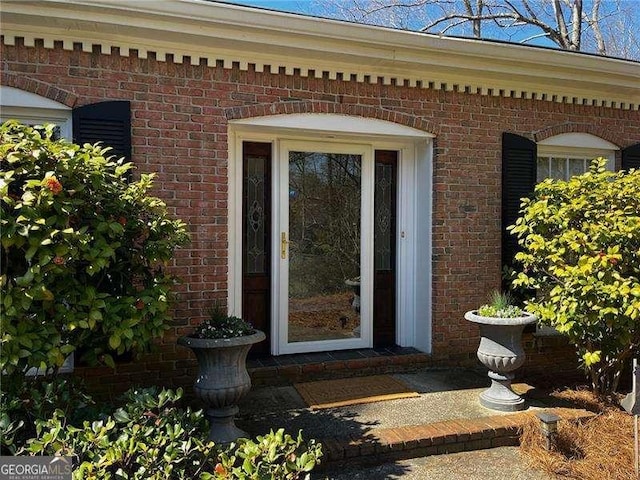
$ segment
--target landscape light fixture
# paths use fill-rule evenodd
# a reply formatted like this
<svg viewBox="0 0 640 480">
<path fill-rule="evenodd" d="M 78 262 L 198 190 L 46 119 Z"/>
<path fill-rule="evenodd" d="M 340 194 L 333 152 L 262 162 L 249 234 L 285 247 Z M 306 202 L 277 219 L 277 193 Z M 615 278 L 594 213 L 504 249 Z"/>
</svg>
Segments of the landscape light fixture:
<svg viewBox="0 0 640 480">
<path fill-rule="evenodd" d="M 541 431 L 545 439 L 546 443 L 546 449 L 550 450 L 555 444 L 558 427 L 558 422 L 561 418 L 552 413 L 545 412 L 541 412 L 536 414 L 539 419 L 541 423 Z"/>
</svg>

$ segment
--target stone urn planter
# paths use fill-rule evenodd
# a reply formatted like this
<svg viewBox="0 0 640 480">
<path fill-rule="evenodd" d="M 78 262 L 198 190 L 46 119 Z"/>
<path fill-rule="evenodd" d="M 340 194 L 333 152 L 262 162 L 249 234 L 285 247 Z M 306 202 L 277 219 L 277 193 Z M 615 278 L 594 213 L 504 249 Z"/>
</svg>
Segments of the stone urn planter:
<svg viewBox="0 0 640 480">
<path fill-rule="evenodd" d="M 225 444 L 249 435 L 236 426 L 234 418 L 238 411 L 238 403 L 251 389 L 251 380 L 246 368 L 246 360 L 249 350 L 253 344 L 263 341 L 266 337 L 264 332 L 255 330 L 253 334 L 229 338 L 209 339 L 204 338 L 182 337 L 178 338 L 178 344 L 192 349 L 197 359 L 199 370 L 194 385 L 195 395 L 207 406 L 206 415 L 210 422 L 210 430 L 209 439 L 220 444 Z"/>
<path fill-rule="evenodd" d="M 522 333 L 526 325 L 536 322 L 536 316 L 525 312 L 521 316 L 509 318 L 479 316 L 476 309 L 465 314 L 465 319 L 480 326 L 481 341 L 477 353 L 477 357 L 489 370 L 488 375 L 491 380 L 491 387 L 480 394 L 480 401 L 482 405 L 488 408 L 501 411 L 517 411 L 525 408 L 525 400 L 511 389 L 511 383 L 514 377 L 513 372 L 523 364 L 526 356 L 522 346 Z"/>
</svg>

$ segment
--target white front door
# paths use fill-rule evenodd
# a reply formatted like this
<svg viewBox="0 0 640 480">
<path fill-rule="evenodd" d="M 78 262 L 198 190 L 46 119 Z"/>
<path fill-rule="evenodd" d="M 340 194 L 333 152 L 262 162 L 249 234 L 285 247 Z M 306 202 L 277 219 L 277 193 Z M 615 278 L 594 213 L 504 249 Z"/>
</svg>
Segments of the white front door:
<svg viewBox="0 0 640 480">
<path fill-rule="evenodd" d="M 373 289 L 373 152 L 371 146 L 361 145 L 296 141 L 282 141 L 274 184 L 276 196 L 277 213 L 273 255 L 274 261 L 274 317 L 277 321 L 279 354 L 356 348 L 372 347 Z"/>
</svg>

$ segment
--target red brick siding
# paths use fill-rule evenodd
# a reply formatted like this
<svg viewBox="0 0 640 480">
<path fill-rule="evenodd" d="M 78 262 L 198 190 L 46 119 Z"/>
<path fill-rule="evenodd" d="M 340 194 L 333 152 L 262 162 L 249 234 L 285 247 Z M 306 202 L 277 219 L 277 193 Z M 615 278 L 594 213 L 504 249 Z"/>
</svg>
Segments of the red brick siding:
<svg viewBox="0 0 640 480">
<path fill-rule="evenodd" d="M 185 349 L 175 347 L 175 338 L 202 319 L 214 297 L 227 298 L 227 120 L 274 114 L 309 112 L 336 113 L 382 119 L 435 133 L 433 239 L 433 358 L 436 363 L 473 363 L 478 342 L 478 328 L 463 319 L 463 313 L 484 301 L 488 292 L 500 286 L 501 134 L 507 130 L 539 140 L 564 132 L 590 132 L 623 147 L 640 141 L 640 112 L 524 99 L 496 97 L 392 85 L 356 83 L 350 79 L 309 78 L 275 72 L 240 71 L 236 64 L 232 69 L 185 64 L 157 61 L 153 58 L 121 57 L 115 48 L 111 55 L 62 50 L 58 43 L 52 51 L 37 43 L 35 47 L 24 47 L 18 39 L 16 46 L 2 46 L 2 82 L 74 106 L 105 100 L 126 99 L 132 101 L 133 159 L 140 172 L 157 172 L 154 194 L 164 198 L 172 213 L 188 223 L 193 243 L 177 254 L 172 271 L 183 279 L 175 312 L 175 324 L 153 354 L 144 357 L 142 365 L 122 365 L 115 373 L 108 369 L 78 370 L 87 377 L 100 376 L 100 388 L 111 390 L 123 388 L 128 383 L 189 384 L 194 363 Z M 541 366 L 555 356 L 552 349 L 539 356 L 535 346 L 529 344 L 531 356 Z"/>
</svg>

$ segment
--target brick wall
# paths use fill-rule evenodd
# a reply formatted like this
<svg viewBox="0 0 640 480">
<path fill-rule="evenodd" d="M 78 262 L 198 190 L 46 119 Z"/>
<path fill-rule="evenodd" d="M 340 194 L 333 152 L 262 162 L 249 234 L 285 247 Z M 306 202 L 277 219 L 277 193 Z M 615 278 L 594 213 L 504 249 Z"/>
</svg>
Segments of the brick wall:
<svg viewBox="0 0 640 480">
<path fill-rule="evenodd" d="M 356 83 L 349 78 L 321 79 L 250 70 L 173 63 L 169 55 L 165 63 L 150 58 L 120 57 L 116 48 L 108 56 L 99 52 L 63 51 L 58 42 L 55 49 L 45 49 L 41 43 L 27 48 L 18 40 L 15 46 L 2 46 L 2 84 L 34 92 L 73 107 L 104 100 L 129 99 L 132 105 L 133 159 L 140 172 L 156 172 L 155 193 L 166 201 L 172 213 L 187 222 L 193 240 L 189 248 L 178 252 L 172 271 L 184 280 L 178 288 L 180 299 L 175 310 L 175 323 L 155 352 L 144 357 L 141 365 L 122 364 L 115 373 L 109 369 L 77 369 L 86 378 L 100 378 L 96 388 L 114 392 L 127 383 L 187 385 L 191 381 L 194 363 L 185 349 L 176 347 L 175 339 L 203 318 L 214 297 L 227 298 L 227 120 L 280 113 L 314 112 L 351 114 L 396 122 L 435 133 L 433 239 L 433 359 L 438 364 L 474 363 L 478 339 L 477 327 L 463 320 L 463 313 L 484 301 L 488 292 L 500 286 L 501 134 L 507 130 L 539 140 L 562 132 L 590 132 L 623 147 L 640 141 L 640 112 L 512 98 L 495 97 L 394 85 Z M 547 347 L 543 355 L 538 355 L 540 344 L 529 343 L 530 367 L 543 366 L 564 347 Z"/>
</svg>

